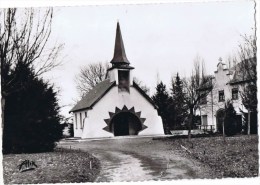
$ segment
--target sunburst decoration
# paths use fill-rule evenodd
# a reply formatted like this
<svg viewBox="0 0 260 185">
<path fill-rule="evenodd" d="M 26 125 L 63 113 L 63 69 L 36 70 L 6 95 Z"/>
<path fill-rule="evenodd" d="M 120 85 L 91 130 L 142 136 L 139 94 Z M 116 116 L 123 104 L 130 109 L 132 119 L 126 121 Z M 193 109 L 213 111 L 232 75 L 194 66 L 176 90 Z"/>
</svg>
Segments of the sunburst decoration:
<svg viewBox="0 0 260 185">
<path fill-rule="evenodd" d="M 141 130 L 139 132 L 147 128 L 148 127 L 144 125 L 144 123 L 146 119 L 147 118 L 141 118 L 141 111 L 137 112 L 135 112 L 135 108 L 133 107 L 130 109 L 129 109 L 124 105 L 122 109 L 120 109 L 117 107 L 115 108 L 115 112 L 113 113 L 114 112 L 109 112 L 109 114 L 110 118 L 108 119 L 104 119 L 105 123 L 106 121 L 107 126 L 102 129 L 108 132 L 112 133 L 111 126 L 111 120 L 117 115 L 123 112 L 128 112 L 136 116 L 139 120 L 141 124 Z"/>
</svg>

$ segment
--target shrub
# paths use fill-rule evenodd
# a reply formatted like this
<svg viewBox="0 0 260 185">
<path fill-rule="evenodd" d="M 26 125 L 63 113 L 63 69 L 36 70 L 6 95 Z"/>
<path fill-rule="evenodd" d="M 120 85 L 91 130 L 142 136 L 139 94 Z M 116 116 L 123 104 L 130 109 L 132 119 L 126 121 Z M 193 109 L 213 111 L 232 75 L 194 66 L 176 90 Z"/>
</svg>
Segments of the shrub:
<svg viewBox="0 0 260 185">
<path fill-rule="evenodd" d="M 37 152 L 52 151 L 55 146 L 55 142 L 59 140 L 62 136 L 62 126 L 60 123 L 59 108 L 57 98 L 57 92 L 55 92 L 52 86 L 37 77 L 29 67 L 23 64 L 18 65 L 13 73 L 13 92 L 6 97 L 6 105 L 4 115 L 5 115 L 3 135 L 3 153 L 26 153 Z"/>
<path fill-rule="evenodd" d="M 225 133 L 227 136 L 231 136 L 236 134 L 238 129 L 237 128 L 236 116 L 236 112 L 234 108 L 232 103 L 228 102 L 225 106 L 225 114 L 224 123 L 225 129 Z"/>
</svg>

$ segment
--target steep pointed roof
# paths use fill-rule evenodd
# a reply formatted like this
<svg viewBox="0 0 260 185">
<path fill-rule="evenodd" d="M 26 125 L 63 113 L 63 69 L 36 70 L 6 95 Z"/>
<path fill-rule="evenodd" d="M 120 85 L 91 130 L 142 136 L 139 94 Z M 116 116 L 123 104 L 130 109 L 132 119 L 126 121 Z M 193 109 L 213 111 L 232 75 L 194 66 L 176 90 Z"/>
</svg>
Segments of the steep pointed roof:
<svg viewBox="0 0 260 185">
<path fill-rule="evenodd" d="M 122 37 L 119 23 L 118 21 L 117 23 L 116 36 L 115 41 L 114 56 L 112 60 L 111 61 L 112 64 L 115 65 L 129 65 L 130 63 L 127 58 L 126 55 L 125 51 Z"/>
</svg>

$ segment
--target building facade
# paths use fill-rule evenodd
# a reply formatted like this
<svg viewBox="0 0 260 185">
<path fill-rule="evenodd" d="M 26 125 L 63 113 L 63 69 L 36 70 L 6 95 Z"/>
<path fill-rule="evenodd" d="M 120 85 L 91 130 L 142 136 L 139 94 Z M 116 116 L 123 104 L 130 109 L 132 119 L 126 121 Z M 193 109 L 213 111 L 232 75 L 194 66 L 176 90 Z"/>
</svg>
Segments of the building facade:
<svg viewBox="0 0 260 185">
<path fill-rule="evenodd" d="M 162 120 L 160 116 L 158 116 L 156 106 L 151 99 L 133 80 L 133 73 L 134 67 L 130 66 L 130 63 L 127 58 L 125 51 L 119 23 L 117 23 L 116 37 L 115 42 L 114 56 L 111 61 L 112 67 L 109 68 L 107 72 L 107 79 L 98 84 L 91 90 L 69 111 L 73 113 L 74 121 L 74 136 L 82 138 L 94 138 L 109 137 L 131 135 L 164 135 Z"/>
<path fill-rule="evenodd" d="M 212 78 L 212 90 L 208 93 L 206 97 L 201 100 L 197 112 L 201 117 L 201 125 L 198 127 L 201 129 L 216 132 L 222 131 L 222 126 L 224 121 L 225 111 L 225 104 L 228 100 L 232 103 L 236 112 L 236 120 L 238 125 L 242 128 L 242 124 L 245 124 L 242 112 L 247 113 L 248 111 L 243 105 L 240 93 L 243 89 L 247 82 L 241 79 L 239 65 L 237 65 L 229 69 L 226 64 L 220 60 L 217 66 L 217 70 L 214 73 L 214 78 Z"/>
</svg>

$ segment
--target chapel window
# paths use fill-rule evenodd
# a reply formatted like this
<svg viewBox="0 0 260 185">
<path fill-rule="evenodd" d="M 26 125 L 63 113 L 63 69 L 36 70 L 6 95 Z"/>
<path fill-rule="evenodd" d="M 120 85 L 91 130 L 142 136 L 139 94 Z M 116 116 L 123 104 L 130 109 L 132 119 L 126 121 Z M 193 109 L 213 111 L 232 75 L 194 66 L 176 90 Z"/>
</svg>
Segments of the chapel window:
<svg viewBox="0 0 260 185">
<path fill-rule="evenodd" d="M 82 113 L 80 113 L 80 128 L 82 129 L 83 128 L 82 123 Z"/>
<path fill-rule="evenodd" d="M 75 112 L 75 126 L 77 130 L 77 114 Z"/>
<path fill-rule="evenodd" d="M 129 92 L 129 84 L 130 86 L 129 79 L 129 71 L 125 71 L 119 70 L 118 73 L 118 80 L 119 82 L 118 87 L 120 91 L 125 91 Z"/>
</svg>

